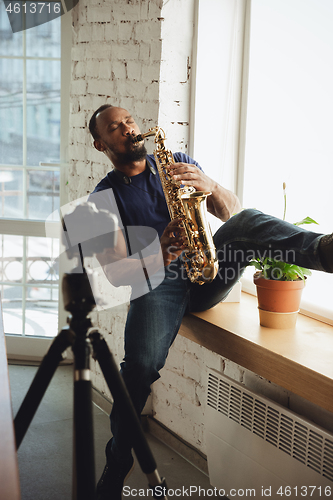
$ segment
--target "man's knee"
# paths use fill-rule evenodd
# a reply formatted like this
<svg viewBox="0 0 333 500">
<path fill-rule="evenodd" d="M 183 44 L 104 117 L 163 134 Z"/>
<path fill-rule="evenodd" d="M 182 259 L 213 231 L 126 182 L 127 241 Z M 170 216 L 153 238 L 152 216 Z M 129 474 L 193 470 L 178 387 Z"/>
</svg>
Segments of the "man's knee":
<svg viewBox="0 0 333 500">
<path fill-rule="evenodd" d="M 233 216 L 230 220 L 238 224 L 240 223 L 245 224 L 243 223 L 248 223 L 248 221 L 256 217 L 262 213 L 256 209 L 250 208 L 246 209 L 244 209 L 238 213 Z"/>
</svg>

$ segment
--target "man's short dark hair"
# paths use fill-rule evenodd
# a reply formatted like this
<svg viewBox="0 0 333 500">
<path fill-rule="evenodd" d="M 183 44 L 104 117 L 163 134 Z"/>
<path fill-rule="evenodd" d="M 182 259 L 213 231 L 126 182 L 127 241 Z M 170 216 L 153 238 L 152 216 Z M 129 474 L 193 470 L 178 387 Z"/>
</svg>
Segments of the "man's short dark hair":
<svg viewBox="0 0 333 500">
<path fill-rule="evenodd" d="M 111 107 L 113 107 L 112 105 L 108 104 L 104 104 L 97 109 L 92 116 L 89 122 L 89 130 L 91 134 L 95 141 L 96 140 L 100 137 L 97 130 L 96 118 L 98 114 Z"/>
</svg>

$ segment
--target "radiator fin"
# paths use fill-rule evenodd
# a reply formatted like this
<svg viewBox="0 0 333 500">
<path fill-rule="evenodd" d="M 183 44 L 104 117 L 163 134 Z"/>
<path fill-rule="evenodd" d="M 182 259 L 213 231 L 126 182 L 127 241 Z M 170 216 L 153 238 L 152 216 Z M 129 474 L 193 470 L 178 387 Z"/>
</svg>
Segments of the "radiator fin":
<svg viewBox="0 0 333 500">
<path fill-rule="evenodd" d="M 329 439 L 316 428 L 312 428 L 311 423 L 308 424 L 295 415 L 284 413 L 283 408 L 279 409 L 271 407 L 267 399 L 250 393 L 245 387 L 241 388 L 209 372 L 208 379 L 208 391 L 207 404 L 214 409 L 258 436 L 333 482 L 333 440 Z"/>
</svg>

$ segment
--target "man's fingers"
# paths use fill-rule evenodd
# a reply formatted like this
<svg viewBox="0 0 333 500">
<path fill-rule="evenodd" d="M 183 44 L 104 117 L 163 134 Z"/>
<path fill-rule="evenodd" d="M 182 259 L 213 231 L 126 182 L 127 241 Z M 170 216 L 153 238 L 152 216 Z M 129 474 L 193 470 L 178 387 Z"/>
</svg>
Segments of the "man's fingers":
<svg viewBox="0 0 333 500">
<path fill-rule="evenodd" d="M 170 235 L 173 233 L 177 234 L 184 233 L 184 229 L 182 224 L 182 220 L 181 218 L 177 218 L 177 219 L 172 220 L 168 225 L 165 230 L 165 233 L 167 233 Z"/>
<path fill-rule="evenodd" d="M 185 231 L 182 225 L 182 218 L 178 218 L 171 221 L 166 228 L 162 236 L 161 241 L 162 250 L 164 257 L 165 264 L 167 265 L 173 260 L 175 260 L 186 247 Z"/>
<path fill-rule="evenodd" d="M 170 175 L 174 178 L 172 179 L 178 180 L 187 179 L 195 177 L 196 171 L 189 165 L 187 165 L 183 167 L 178 167 L 174 169 L 170 170 Z"/>
</svg>

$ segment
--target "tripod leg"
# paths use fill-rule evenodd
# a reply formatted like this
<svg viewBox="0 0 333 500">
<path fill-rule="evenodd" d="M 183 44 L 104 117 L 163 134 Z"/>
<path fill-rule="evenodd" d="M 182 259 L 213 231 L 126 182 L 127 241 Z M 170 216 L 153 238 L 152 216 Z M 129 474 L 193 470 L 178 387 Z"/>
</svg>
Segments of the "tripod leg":
<svg viewBox="0 0 333 500">
<path fill-rule="evenodd" d="M 58 365 L 63 359 L 62 354 L 72 343 L 73 334 L 70 329 L 63 329 L 54 339 L 47 353 L 43 359 L 41 364 L 14 420 L 16 440 L 16 445 L 18 449 L 33 418 Z"/>
<path fill-rule="evenodd" d="M 95 492 L 95 472 L 94 449 L 93 424 L 91 384 L 90 375 L 90 344 L 86 338 L 77 336 L 73 347 L 74 359 L 74 416 L 73 479 L 73 500 L 93 500 Z"/>
<path fill-rule="evenodd" d="M 113 356 L 108 347 L 107 343 L 99 333 L 95 331 L 89 335 L 93 347 L 94 357 L 98 362 L 101 368 L 105 380 L 114 399 L 119 406 L 125 426 L 126 425 L 131 436 L 134 450 L 142 470 L 147 476 L 149 482 L 149 486 L 154 490 L 154 498 L 167 499 L 166 494 L 167 488 L 164 479 L 161 480 L 157 470 L 156 462 L 153 456 L 143 431 L 139 418 L 137 414 Z M 159 493 L 155 497 L 155 491 Z"/>
</svg>

